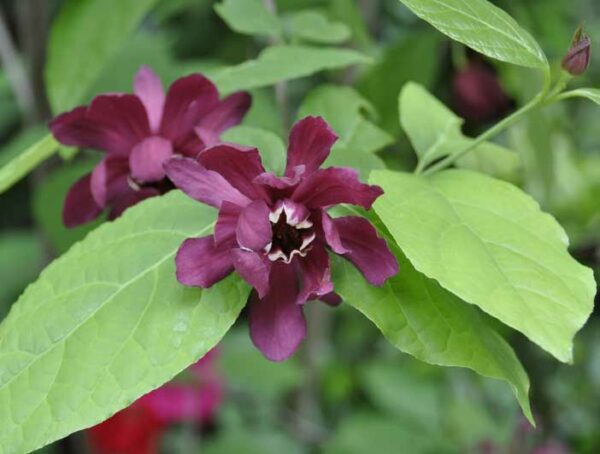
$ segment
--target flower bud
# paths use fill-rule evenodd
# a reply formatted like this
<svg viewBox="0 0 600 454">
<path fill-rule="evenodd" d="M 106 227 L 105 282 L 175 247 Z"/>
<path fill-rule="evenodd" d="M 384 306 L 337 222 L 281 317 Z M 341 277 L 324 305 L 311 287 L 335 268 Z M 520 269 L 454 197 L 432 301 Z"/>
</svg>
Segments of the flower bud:
<svg viewBox="0 0 600 454">
<path fill-rule="evenodd" d="M 591 54 L 591 39 L 584 33 L 582 24 L 580 25 L 574 35 L 571 46 L 562 62 L 562 67 L 573 76 L 577 76 L 583 74 L 589 66 Z"/>
</svg>

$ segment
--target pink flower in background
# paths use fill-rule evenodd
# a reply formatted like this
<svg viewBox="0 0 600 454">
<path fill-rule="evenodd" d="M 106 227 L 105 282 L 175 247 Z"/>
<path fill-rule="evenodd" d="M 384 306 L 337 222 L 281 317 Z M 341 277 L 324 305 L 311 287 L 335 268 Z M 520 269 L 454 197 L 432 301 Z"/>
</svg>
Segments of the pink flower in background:
<svg viewBox="0 0 600 454">
<path fill-rule="evenodd" d="M 320 169 L 337 137 L 322 118 L 308 117 L 296 123 L 290 134 L 285 175 L 281 177 L 265 171 L 257 149 L 224 144 L 202 151 L 196 160 L 187 158 L 172 158 L 165 166 L 169 179 L 191 197 L 219 209 L 214 235 L 188 239 L 181 246 L 176 257 L 178 281 L 186 285 L 208 288 L 234 271 L 254 287 L 249 298 L 249 314 L 250 334 L 255 345 L 271 360 L 284 360 L 294 352 L 307 332 L 302 306 L 308 300 L 321 299 L 333 304 L 340 301 L 334 290 L 330 275 L 329 249 L 352 262 L 372 285 L 381 285 L 398 271 L 397 261 L 375 229 L 365 218 L 353 216 L 331 218 L 326 209 L 338 204 L 353 204 L 368 209 L 383 192 L 379 187 L 360 183 L 356 170 L 335 167 Z"/>
<path fill-rule="evenodd" d="M 57 140 L 65 145 L 96 149 L 106 152 L 105 157 L 92 172 L 75 183 L 67 195 L 63 211 L 63 221 L 69 228 L 95 219 L 104 209 L 109 209 L 109 219 L 117 217 L 127 208 L 147 198 L 163 193 L 172 188 L 163 170 L 163 163 L 173 155 L 194 157 L 202 150 L 219 142 L 220 136 L 225 130 L 238 124 L 250 107 L 251 100 L 250 95 L 244 92 L 235 93 L 221 100 L 214 84 L 202 75 L 195 74 L 175 80 L 165 95 L 160 79 L 147 67 L 141 67 L 134 80 L 134 94 L 105 94 L 95 97 L 89 106 L 80 106 L 51 120 L 50 129 Z"/>
<path fill-rule="evenodd" d="M 210 423 L 223 399 L 223 381 L 214 369 L 216 351 L 212 350 L 199 361 L 188 369 L 181 381 L 175 380 L 140 398 L 129 407 L 121 411 L 102 423 L 88 430 L 87 434 L 94 453 L 101 454 L 158 454 L 162 437 L 171 424 L 189 422 L 204 425 Z"/>
</svg>

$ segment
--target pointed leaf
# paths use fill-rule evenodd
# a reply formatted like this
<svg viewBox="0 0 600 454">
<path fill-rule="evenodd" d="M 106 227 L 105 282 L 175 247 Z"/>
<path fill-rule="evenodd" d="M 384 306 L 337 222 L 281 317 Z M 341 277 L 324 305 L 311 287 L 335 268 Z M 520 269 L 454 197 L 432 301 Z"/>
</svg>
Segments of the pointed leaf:
<svg viewBox="0 0 600 454">
<path fill-rule="evenodd" d="M 262 0 L 223 0 L 222 2 L 215 5 L 214 8 L 217 13 L 227 24 L 231 29 L 239 33 L 251 35 L 266 36 L 278 36 L 281 32 L 281 25 L 277 16 L 267 9 Z"/>
</svg>

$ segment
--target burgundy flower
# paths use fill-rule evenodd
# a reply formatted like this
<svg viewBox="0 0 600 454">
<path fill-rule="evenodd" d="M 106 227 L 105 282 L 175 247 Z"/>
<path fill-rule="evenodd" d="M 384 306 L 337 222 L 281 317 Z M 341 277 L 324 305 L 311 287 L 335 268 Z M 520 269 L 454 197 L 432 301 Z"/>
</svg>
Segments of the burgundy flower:
<svg viewBox="0 0 600 454">
<path fill-rule="evenodd" d="M 179 79 L 172 84 L 165 96 L 160 79 L 147 67 L 141 67 L 134 80 L 134 94 L 105 94 L 95 97 L 89 106 L 80 106 L 55 118 L 50 124 L 50 129 L 58 141 L 66 145 L 101 150 L 107 154 L 97 167 L 74 184 L 67 195 L 63 211 L 63 221 L 69 228 L 95 219 L 104 209 L 109 208 L 109 218 L 116 218 L 127 208 L 147 198 L 163 193 L 172 188 L 163 170 L 163 163 L 173 155 L 194 156 L 203 149 L 218 143 L 222 132 L 239 123 L 249 108 L 251 100 L 249 94 L 242 92 L 235 93 L 221 100 L 214 84 L 202 75 L 195 74 Z"/>
<path fill-rule="evenodd" d="M 453 81 L 453 91 L 454 103 L 457 113 L 464 118 L 473 122 L 486 122 L 499 117 L 505 113 L 510 107 L 510 100 L 497 78 L 493 70 L 477 58 L 473 58 L 469 63 L 467 67 L 456 74 Z"/>
<path fill-rule="evenodd" d="M 320 299 L 335 305 L 341 300 L 333 292 L 328 249 L 351 261 L 372 284 L 379 285 L 398 271 L 397 261 L 371 224 L 364 218 L 352 216 L 331 219 L 326 209 L 338 204 L 353 204 L 368 209 L 382 192 L 381 188 L 360 183 L 356 170 L 348 168 L 334 168 L 320 169 L 337 137 L 322 118 L 308 117 L 296 123 L 290 134 L 286 169 L 283 177 L 265 172 L 257 149 L 224 144 L 204 150 L 196 160 L 187 158 L 173 158 L 165 166 L 169 178 L 190 197 L 220 209 L 213 236 L 187 239 L 181 246 L 176 257 L 178 281 L 186 285 L 208 288 L 234 271 L 254 287 L 249 298 L 249 318 L 251 338 L 256 346 L 271 360 L 284 360 L 293 353 L 305 335 L 306 327 L 302 306 L 308 300 Z"/>
<path fill-rule="evenodd" d="M 88 430 L 87 434 L 94 453 L 101 454 L 159 454 L 161 438 L 172 423 L 190 422 L 202 425 L 210 423 L 223 398 L 223 385 L 221 379 L 214 369 L 215 350 L 212 350 L 199 361 L 187 370 L 187 380 L 183 382 L 174 381 L 142 397 L 127 408 L 121 411 L 102 423 Z"/>
<path fill-rule="evenodd" d="M 584 32 L 583 26 L 581 24 L 576 31 L 572 40 L 571 46 L 562 61 L 562 67 L 573 76 L 578 76 L 584 73 L 589 66 L 591 57 L 591 40 Z"/>
</svg>

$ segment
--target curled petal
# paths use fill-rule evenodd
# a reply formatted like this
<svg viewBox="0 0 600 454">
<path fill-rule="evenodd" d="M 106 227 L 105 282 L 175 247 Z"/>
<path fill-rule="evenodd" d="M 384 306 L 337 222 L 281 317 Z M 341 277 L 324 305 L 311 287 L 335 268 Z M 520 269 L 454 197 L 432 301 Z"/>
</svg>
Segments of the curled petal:
<svg viewBox="0 0 600 454">
<path fill-rule="evenodd" d="M 253 181 L 257 176 L 265 172 L 257 149 L 231 144 L 221 144 L 205 150 L 198 157 L 198 162 L 207 169 L 218 173 L 224 177 L 230 184 L 242 193 L 252 199 L 265 198 L 265 192 L 263 188 L 253 183 Z"/>
<path fill-rule="evenodd" d="M 371 284 L 380 286 L 389 278 L 398 273 L 398 262 L 388 247 L 384 239 L 378 237 L 376 230 L 367 219 L 359 217 L 350 216 L 333 219 L 334 223 L 339 233 L 343 245 L 349 252 L 342 255 L 356 266 Z"/>
<path fill-rule="evenodd" d="M 272 230 L 269 218 L 270 211 L 265 202 L 261 200 L 257 200 L 246 206 L 241 213 L 238 219 L 236 230 L 237 241 L 241 248 L 248 250 L 259 251 L 263 250 L 272 240 Z"/>
<path fill-rule="evenodd" d="M 323 236 L 327 244 L 332 250 L 334 252 L 338 254 L 344 254 L 349 251 L 343 246 L 339 233 L 335 224 L 333 220 L 325 210 L 321 210 L 321 227 L 323 234 Z"/>
<path fill-rule="evenodd" d="M 129 158 L 129 163 L 131 171 L 131 176 L 138 181 L 143 182 L 148 182 L 159 181 L 165 177 L 165 173 L 163 165 L 173 154 L 171 143 L 167 140 L 160 137 L 154 136 L 146 139 L 139 143 L 133 148 Z"/>
<path fill-rule="evenodd" d="M 132 190 L 128 183 L 129 169 L 128 156 L 119 154 L 108 154 L 94 169 L 91 176 L 91 191 L 95 201 L 99 206 L 103 208 L 110 204 L 122 194 L 130 193 Z"/>
<path fill-rule="evenodd" d="M 258 293 L 259 298 L 263 298 L 267 293 L 269 289 L 269 282 L 270 262 L 264 258 L 261 254 L 251 251 L 245 251 L 237 248 L 231 250 L 232 258 L 234 267 L 238 274 L 255 289 Z"/>
<path fill-rule="evenodd" d="M 165 170 L 169 178 L 177 187 L 196 200 L 218 208 L 219 208 L 224 200 L 241 206 L 247 206 L 251 201 L 230 184 L 225 178 L 218 173 L 205 168 L 196 161 L 189 158 L 171 158 L 165 165 Z"/>
<path fill-rule="evenodd" d="M 134 92 L 141 100 L 146 110 L 151 131 L 156 134 L 159 131 L 165 99 L 165 95 L 160 78 L 147 66 L 142 66 L 135 76 L 134 83 Z"/>
<path fill-rule="evenodd" d="M 223 201 L 220 208 L 214 232 L 215 242 L 218 246 L 226 243 L 231 245 L 231 247 L 235 247 L 236 241 L 236 228 L 238 223 L 238 219 L 243 209 L 241 206 L 225 201 Z"/>
<path fill-rule="evenodd" d="M 249 300 L 249 325 L 251 338 L 256 347 L 263 353 L 265 357 L 273 361 L 283 361 L 293 354 L 306 334 L 306 322 L 300 305 L 296 304 L 297 295 L 298 291 L 296 277 L 293 267 L 276 261 L 271 268 L 269 293 L 263 298 L 259 298 L 256 291 L 252 291 Z"/>
<path fill-rule="evenodd" d="M 350 168 L 340 168 L 333 167 L 317 171 L 302 180 L 291 196 L 293 200 L 304 204 L 309 208 L 322 208 L 338 204 L 347 203 L 361 206 L 366 209 L 369 209 L 373 203 L 384 192 L 380 187 L 361 183 L 359 180 L 358 172 Z"/>
<path fill-rule="evenodd" d="M 293 169 L 297 166 L 304 165 L 307 175 L 318 169 L 328 156 L 333 145 L 338 138 L 327 123 L 320 117 L 306 117 L 295 124 L 290 133 L 288 149 L 288 154 L 285 175 L 289 176 L 293 175 Z"/>
<path fill-rule="evenodd" d="M 166 96 L 162 120 L 160 128 L 162 135 L 174 142 L 175 151 L 197 138 L 194 129 L 205 115 L 218 105 L 218 91 L 212 82 L 200 74 L 194 74 L 178 79 L 171 85 Z"/>
<path fill-rule="evenodd" d="M 333 283 L 331 282 L 329 257 L 324 247 L 320 245 L 315 245 L 308 254 L 309 255 L 297 261 L 300 271 L 302 283 L 302 288 L 298 296 L 297 303 L 302 304 L 308 300 L 320 298 L 328 294 L 333 291 Z"/>
<path fill-rule="evenodd" d="M 216 247 L 213 236 L 207 236 L 200 238 L 192 238 L 185 240 L 179 249 L 176 256 L 176 273 L 178 281 L 184 285 L 195 286 L 203 288 L 208 288 L 223 279 L 233 271 L 233 265 L 229 248 L 225 247 Z"/>
<path fill-rule="evenodd" d="M 245 92 L 235 92 L 219 102 L 218 105 L 204 116 L 195 130 L 203 142 L 208 147 L 213 146 L 219 142 L 221 134 L 228 129 L 239 124 L 251 106 L 251 97 L 249 93 Z"/>
<path fill-rule="evenodd" d="M 67 194 L 63 208 L 62 216 L 65 226 L 71 228 L 88 222 L 93 220 L 102 212 L 102 208 L 97 205 L 91 193 L 91 174 L 87 174 L 80 179 L 72 186 Z"/>
</svg>

